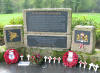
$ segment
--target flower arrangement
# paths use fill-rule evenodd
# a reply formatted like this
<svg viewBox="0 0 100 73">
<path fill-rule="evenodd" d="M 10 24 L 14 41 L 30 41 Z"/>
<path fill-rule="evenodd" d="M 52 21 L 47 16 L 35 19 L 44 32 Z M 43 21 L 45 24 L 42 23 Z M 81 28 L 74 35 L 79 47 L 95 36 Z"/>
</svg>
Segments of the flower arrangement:
<svg viewBox="0 0 100 73">
<path fill-rule="evenodd" d="M 34 52 L 32 58 L 31 56 L 31 61 L 34 65 L 34 63 L 37 64 L 41 64 L 43 61 L 43 56 L 42 56 L 39 54 L 34 54 Z"/>
</svg>

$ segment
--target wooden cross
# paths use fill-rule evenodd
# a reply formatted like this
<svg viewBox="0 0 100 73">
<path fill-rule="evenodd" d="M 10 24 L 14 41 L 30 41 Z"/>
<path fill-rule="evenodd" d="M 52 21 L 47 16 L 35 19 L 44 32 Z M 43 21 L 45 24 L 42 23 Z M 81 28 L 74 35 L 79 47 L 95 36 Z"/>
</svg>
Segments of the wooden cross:
<svg viewBox="0 0 100 73">
<path fill-rule="evenodd" d="M 56 57 L 54 57 L 53 60 L 54 64 L 56 60 Z"/>
<path fill-rule="evenodd" d="M 60 63 L 61 59 L 59 56 L 57 60 L 58 60 L 58 63 Z"/>
<path fill-rule="evenodd" d="M 91 63 L 89 65 L 89 70 L 91 70 L 91 67 L 95 66 L 93 65 L 95 64 Z"/>
<path fill-rule="evenodd" d="M 23 57 L 24 57 L 22 53 L 20 57 L 21 59 L 21 61 L 23 61 Z"/>
<path fill-rule="evenodd" d="M 96 72 L 99 67 L 98 65 L 99 64 L 93 66 L 93 67 L 95 71 Z"/>
<path fill-rule="evenodd" d="M 80 66 L 81 68 L 83 63 L 81 59 L 79 62 L 80 64 Z"/>
<path fill-rule="evenodd" d="M 49 63 L 51 63 L 52 57 L 50 56 L 47 58 L 49 59 Z"/>
<path fill-rule="evenodd" d="M 85 62 L 87 61 L 83 62 L 84 66 L 84 70 L 86 68 L 87 62 Z"/>
<path fill-rule="evenodd" d="M 47 57 L 46 55 L 44 58 L 46 63 Z"/>
<path fill-rule="evenodd" d="M 27 56 L 29 62 L 30 57 L 29 53 Z"/>
</svg>

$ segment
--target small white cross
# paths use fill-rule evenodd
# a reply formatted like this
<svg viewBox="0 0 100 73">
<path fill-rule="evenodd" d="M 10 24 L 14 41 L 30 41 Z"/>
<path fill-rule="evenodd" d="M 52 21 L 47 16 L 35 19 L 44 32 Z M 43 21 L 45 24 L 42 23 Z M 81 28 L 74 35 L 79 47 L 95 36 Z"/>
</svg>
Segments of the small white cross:
<svg viewBox="0 0 100 73">
<path fill-rule="evenodd" d="M 58 63 L 60 63 L 61 59 L 59 56 L 57 60 L 58 60 Z"/>
<path fill-rule="evenodd" d="M 49 63 L 51 63 L 52 57 L 50 56 L 47 58 L 49 59 Z"/>
<path fill-rule="evenodd" d="M 29 53 L 27 56 L 29 62 L 30 57 Z"/>
<path fill-rule="evenodd" d="M 81 68 L 83 63 L 81 59 L 79 62 L 80 64 L 80 66 Z"/>
<path fill-rule="evenodd" d="M 23 57 L 24 57 L 22 53 L 20 57 L 21 59 L 21 61 L 23 61 Z"/>
<path fill-rule="evenodd" d="M 47 60 L 47 56 L 44 57 L 46 63 Z"/>
<path fill-rule="evenodd" d="M 84 66 L 84 70 L 86 68 L 87 62 L 85 62 L 87 61 L 83 62 Z"/>
<path fill-rule="evenodd" d="M 95 71 L 96 72 L 99 67 L 98 65 L 99 64 L 93 66 L 93 67 Z"/>
<path fill-rule="evenodd" d="M 56 57 L 54 57 L 53 60 L 54 64 L 56 60 Z"/>
<path fill-rule="evenodd" d="M 95 64 L 91 63 L 89 65 L 89 70 L 91 70 L 91 67 L 95 66 L 93 65 Z"/>
</svg>

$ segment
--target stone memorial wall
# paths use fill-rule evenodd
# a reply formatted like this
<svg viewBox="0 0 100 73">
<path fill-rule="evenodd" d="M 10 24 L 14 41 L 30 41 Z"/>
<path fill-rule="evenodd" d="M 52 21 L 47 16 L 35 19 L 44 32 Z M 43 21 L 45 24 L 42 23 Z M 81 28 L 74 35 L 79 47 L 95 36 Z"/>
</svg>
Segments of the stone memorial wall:
<svg viewBox="0 0 100 73">
<path fill-rule="evenodd" d="M 58 50 L 67 49 L 65 48 L 69 49 L 71 46 L 71 15 L 72 17 L 71 13 L 71 9 L 63 8 L 42 8 L 40 9 L 28 9 L 24 10 L 23 15 L 24 13 L 23 17 L 24 15 L 24 34 L 25 32 L 24 38 L 24 42 L 26 46 L 27 47 L 31 47 L 44 48 L 48 49 L 47 48 Z"/>
</svg>

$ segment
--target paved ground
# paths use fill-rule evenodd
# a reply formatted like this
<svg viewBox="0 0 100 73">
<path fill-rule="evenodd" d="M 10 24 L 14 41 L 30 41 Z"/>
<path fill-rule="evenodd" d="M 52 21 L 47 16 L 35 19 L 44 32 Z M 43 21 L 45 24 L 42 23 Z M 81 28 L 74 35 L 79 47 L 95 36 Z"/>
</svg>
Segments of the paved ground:
<svg viewBox="0 0 100 73">
<path fill-rule="evenodd" d="M 95 73 L 94 71 L 94 70 L 89 71 L 88 69 L 78 68 L 80 67 L 68 68 L 65 67 L 61 64 L 46 64 L 41 66 L 37 65 L 32 65 L 25 67 L 18 67 L 17 64 L 8 65 L 4 63 L 0 63 L 0 73 Z M 96 73 L 100 73 L 99 71 L 97 72 Z M 48 66 L 45 68 L 43 67 Z"/>
</svg>

